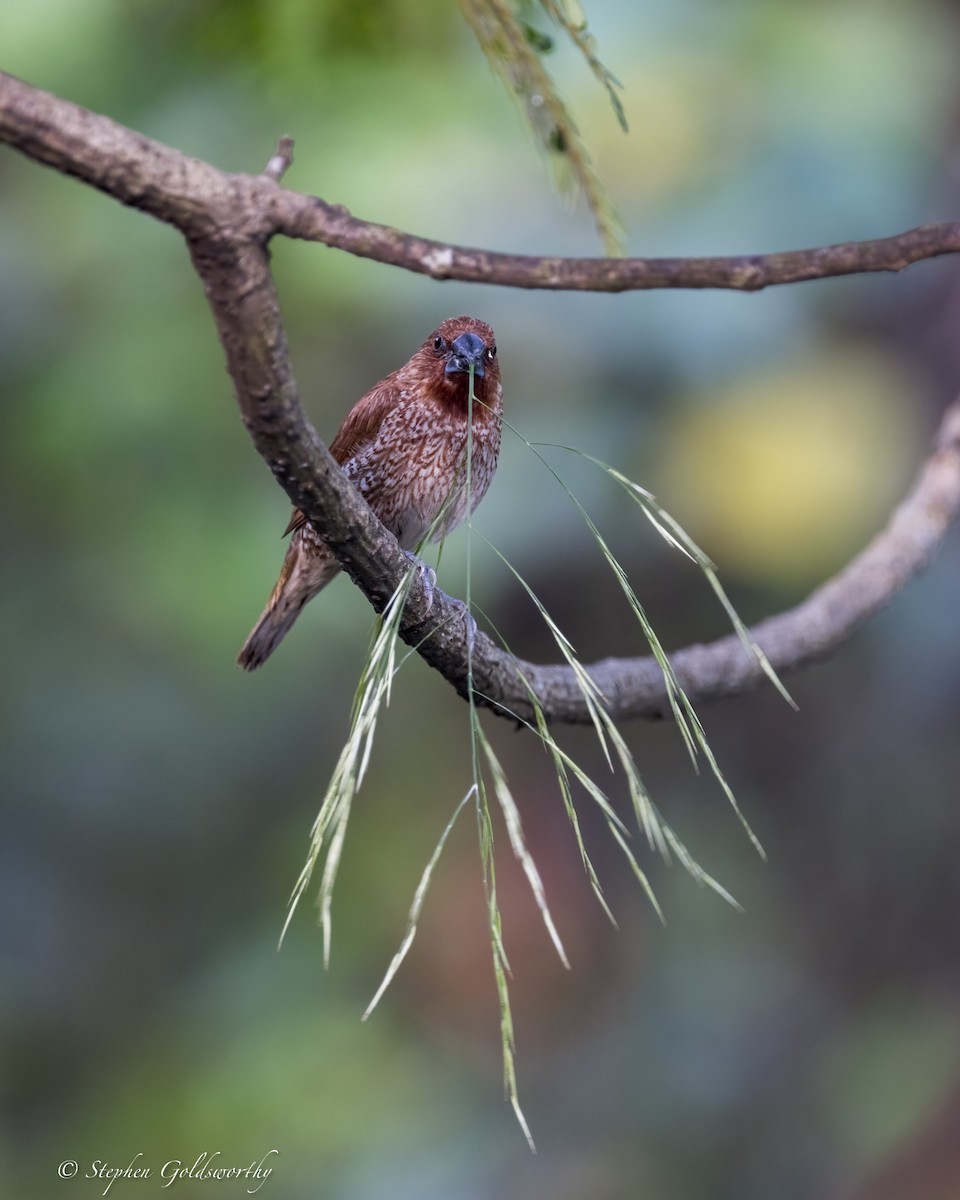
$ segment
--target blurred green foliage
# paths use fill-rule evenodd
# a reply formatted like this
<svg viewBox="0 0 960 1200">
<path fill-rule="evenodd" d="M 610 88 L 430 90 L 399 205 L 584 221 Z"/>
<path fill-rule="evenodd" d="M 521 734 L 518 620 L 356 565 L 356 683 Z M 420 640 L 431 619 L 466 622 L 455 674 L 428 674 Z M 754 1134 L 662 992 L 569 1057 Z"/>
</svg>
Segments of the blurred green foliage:
<svg viewBox="0 0 960 1200">
<path fill-rule="evenodd" d="M 181 243 L 170 231 L 4 149 L 0 158 L 0 540 L 4 552 L 0 873 L 0 1025 L 3 1190 L 20 1198 L 100 1194 L 88 1165 L 193 1158 L 207 1150 L 242 1165 L 278 1148 L 270 1197 L 653 1196 L 665 1200 L 863 1195 L 896 1154 L 940 1164 L 945 1190 L 917 1174 L 910 1200 L 941 1200 L 960 1191 L 938 1131 L 955 1111 L 960 1057 L 957 835 L 960 551 L 952 538 L 930 573 L 836 658 L 791 682 L 799 716 L 768 690 L 703 713 L 710 739 L 771 859 L 759 864 L 714 785 L 692 777 L 673 728 L 629 728 L 628 740 L 671 824 L 747 909 L 740 916 L 678 872 L 649 863 L 669 923 L 664 931 L 585 809 L 585 836 L 622 929 L 608 927 L 584 880 L 546 758 L 523 736 L 489 721 L 574 970 L 560 969 L 514 863 L 502 853 L 498 884 L 511 962 L 522 1098 L 541 1152 L 532 1160 L 502 1099 L 496 1013 L 474 831 L 464 822 L 440 865 L 414 950 L 371 1022 L 358 1020 L 396 946 L 419 873 L 468 778 L 466 708 L 418 661 L 401 675 L 352 824 L 335 904 L 332 969 L 321 971 L 319 935 L 304 905 L 279 956 L 274 942 L 343 733 L 371 616 L 345 579 L 314 604 L 267 670 L 245 678 L 232 661 L 278 570 L 287 507 L 238 422 L 211 319 Z M 510 418 L 531 440 L 573 443 L 649 485 L 715 558 L 745 617 L 796 600 L 873 533 L 909 475 L 958 376 L 956 263 L 941 259 L 899 277 L 840 280 L 748 296 L 715 294 L 549 295 L 432 282 L 311 245 L 273 246 L 301 394 L 322 435 L 445 314 L 472 310 L 497 328 Z M 336 0 L 10 0 L 0 8 L 0 66 L 226 169 L 259 171 L 282 133 L 297 138 L 289 184 L 389 224 L 452 241 L 531 253 L 595 253 L 590 219 L 557 203 L 523 127 L 452 5 L 426 0 L 362 4 Z M 956 13 L 932 0 L 620 1 L 587 9 L 604 60 L 623 83 L 629 138 L 575 51 L 560 41 L 550 59 L 638 254 L 769 251 L 882 234 L 956 213 Z M 640 650 L 638 633 L 576 514 L 515 441 L 477 518 L 484 532 L 524 569 L 584 658 Z M 557 463 L 604 529 L 668 645 L 714 636 L 724 621 L 695 571 L 666 554 L 619 491 L 580 463 Z M 531 657 L 555 655 L 529 604 L 493 558 L 477 554 L 472 585 L 514 648 Z M 445 551 L 441 586 L 462 589 L 462 539 Z M 183 1181 L 179 1196 L 239 1195 L 237 1184 Z M 586 731 L 568 730 L 563 744 L 599 771 Z M 110 1196 L 151 1195 L 155 1182 L 128 1181 Z M 80 1162 L 80 1179 L 55 1178 L 65 1158 Z"/>
</svg>

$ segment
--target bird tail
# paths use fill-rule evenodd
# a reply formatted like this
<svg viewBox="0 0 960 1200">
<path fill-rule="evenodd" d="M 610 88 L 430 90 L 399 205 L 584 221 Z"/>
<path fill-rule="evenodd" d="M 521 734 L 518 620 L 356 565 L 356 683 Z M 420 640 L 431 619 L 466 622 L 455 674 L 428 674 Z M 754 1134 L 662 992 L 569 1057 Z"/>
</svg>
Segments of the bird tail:
<svg viewBox="0 0 960 1200">
<path fill-rule="evenodd" d="M 308 574 L 301 571 L 289 559 L 285 563 L 279 579 L 262 614 L 248 636 L 238 656 L 237 662 L 245 670 L 252 671 L 261 666 L 274 651 L 296 621 L 306 603 L 339 573 L 339 566 L 331 556 L 328 567 L 319 572 L 315 568 Z"/>
</svg>

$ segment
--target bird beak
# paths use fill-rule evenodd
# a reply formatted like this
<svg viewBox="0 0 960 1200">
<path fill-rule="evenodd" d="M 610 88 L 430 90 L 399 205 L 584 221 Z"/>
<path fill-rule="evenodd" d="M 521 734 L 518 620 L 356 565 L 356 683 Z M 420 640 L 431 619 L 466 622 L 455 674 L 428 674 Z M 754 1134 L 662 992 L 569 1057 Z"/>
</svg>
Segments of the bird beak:
<svg viewBox="0 0 960 1200">
<path fill-rule="evenodd" d="M 449 355 L 444 370 L 447 375 L 460 372 L 469 372 L 472 365 L 476 377 L 484 377 L 484 359 L 486 347 L 483 341 L 476 333 L 466 332 L 460 335 L 452 342 Z"/>
</svg>

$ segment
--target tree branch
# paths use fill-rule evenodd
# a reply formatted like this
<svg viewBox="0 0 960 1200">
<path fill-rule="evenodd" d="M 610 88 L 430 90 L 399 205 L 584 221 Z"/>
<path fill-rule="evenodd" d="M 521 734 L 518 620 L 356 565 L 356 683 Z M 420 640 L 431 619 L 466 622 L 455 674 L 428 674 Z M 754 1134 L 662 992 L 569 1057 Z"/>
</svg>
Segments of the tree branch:
<svg viewBox="0 0 960 1200">
<path fill-rule="evenodd" d="M 925 225 L 893 237 L 788 252 L 720 257 L 678 258 L 585 258 L 516 255 L 444 244 L 353 217 L 345 208 L 314 199 L 312 208 L 282 205 L 277 209 L 277 231 L 296 238 L 311 240 L 363 257 L 442 280 L 455 280 L 530 289 L 590 291 L 612 293 L 634 290 L 671 289 L 725 289 L 752 292 L 771 286 L 860 273 L 897 272 L 919 261 L 960 251 L 960 221 Z"/>
<path fill-rule="evenodd" d="M 0 72 L 0 140 L 181 230 L 210 303 L 246 426 L 259 452 L 293 503 L 303 510 L 376 609 L 381 610 L 408 570 L 408 561 L 332 458 L 299 405 L 266 246 L 275 233 L 317 239 L 338 248 L 433 275 L 517 286 L 606 290 L 667 286 L 744 288 L 867 270 L 896 270 L 919 259 L 960 250 L 960 223 L 928 227 L 894 238 L 780 255 L 725 259 L 539 259 L 461 250 L 356 220 L 343 210 L 281 188 L 277 181 L 290 161 L 291 145 L 285 141 L 261 176 L 229 175 Z M 960 507 L 960 404 L 948 410 L 933 452 L 913 489 L 878 539 L 799 607 L 761 623 L 752 633 L 778 671 L 790 671 L 833 650 L 927 563 Z M 516 660 L 479 633 L 473 647 L 474 690 L 492 710 L 532 719 L 531 687 L 549 720 L 584 723 L 590 716 L 573 673 L 566 665 L 543 666 Z M 467 688 L 467 638 L 462 605 L 438 591 L 431 609 L 418 579 L 404 613 L 400 634 L 463 695 Z M 706 646 L 690 646 L 671 657 L 681 684 L 693 701 L 737 694 L 761 681 L 759 665 L 732 635 Z M 661 671 L 653 660 L 608 658 L 590 668 L 615 717 L 662 716 L 668 711 Z"/>
<path fill-rule="evenodd" d="M 432 277 L 521 288 L 613 292 L 667 288 L 758 290 L 771 286 L 860 273 L 900 271 L 918 261 L 960 252 L 960 221 L 928 224 L 892 237 L 779 253 L 693 258 L 586 258 L 515 255 L 449 245 L 353 217 L 344 207 L 275 186 L 289 162 L 290 141 L 286 138 L 282 167 L 258 177 L 224 173 L 111 121 L 0 72 L 0 138 L 37 160 L 76 177 L 179 228 L 184 234 L 214 232 L 219 218 L 232 218 L 264 237 L 276 234 L 307 240 Z"/>
</svg>

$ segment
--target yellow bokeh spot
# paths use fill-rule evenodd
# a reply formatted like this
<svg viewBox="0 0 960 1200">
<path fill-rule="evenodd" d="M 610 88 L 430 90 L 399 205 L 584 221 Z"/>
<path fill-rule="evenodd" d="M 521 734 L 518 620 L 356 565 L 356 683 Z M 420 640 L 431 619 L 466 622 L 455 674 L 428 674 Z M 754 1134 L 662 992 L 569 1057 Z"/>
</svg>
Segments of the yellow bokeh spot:
<svg viewBox="0 0 960 1200">
<path fill-rule="evenodd" d="M 745 379 L 702 404 L 689 407 L 666 436 L 659 495 L 724 571 L 734 570 L 761 583 L 783 585 L 808 584 L 832 572 L 876 532 L 915 468 L 924 434 L 911 402 L 915 392 L 898 368 L 879 356 L 849 351 L 800 362 Z"/>
</svg>

